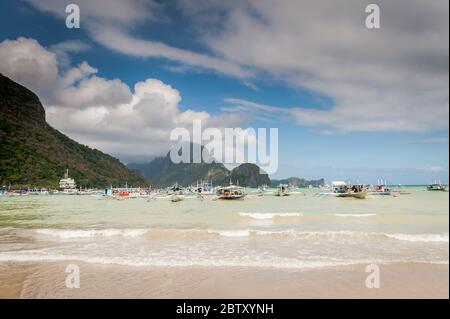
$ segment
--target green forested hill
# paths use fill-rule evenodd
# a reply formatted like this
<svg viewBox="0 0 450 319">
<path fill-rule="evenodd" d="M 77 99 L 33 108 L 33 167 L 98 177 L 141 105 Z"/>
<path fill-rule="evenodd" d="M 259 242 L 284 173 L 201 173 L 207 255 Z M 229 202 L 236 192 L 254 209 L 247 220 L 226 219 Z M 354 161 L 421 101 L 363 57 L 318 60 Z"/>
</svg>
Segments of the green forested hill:
<svg viewBox="0 0 450 319">
<path fill-rule="evenodd" d="M 260 173 L 260 169 L 257 165 L 249 163 L 245 163 L 247 164 L 242 164 L 231 171 L 231 178 L 233 182 L 238 183 L 242 186 L 255 188 L 259 186 L 266 185 L 270 185 L 271 182 L 267 174 L 263 173 Z"/>
<path fill-rule="evenodd" d="M 294 177 L 290 177 L 290 178 L 279 180 L 273 180 L 271 181 L 271 185 L 272 187 L 276 187 L 280 184 L 285 184 L 297 187 L 306 187 L 310 186 L 317 187 L 325 185 L 325 181 L 323 178 L 316 180 L 306 180 L 302 178 Z"/>
<path fill-rule="evenodd" d="M 45 122 L 45 111 L 38 98 L 33 92 L 0 74 L 0 185 L 10 185 L 14 188 L 31 187 L 49 187 L 56 188 L 66 169 L 69 168 L 70 176 L 74 178 L 79 186 L 89 186 L 102 187 L 112 185 L 123 185 L 126 181 L 129 185 L 144 186 L 149 183 L 135 171 L 129 169 L 117 159 L 98 150 L 87 147 L 76 142 L 50 126 Z"/>
</svg>

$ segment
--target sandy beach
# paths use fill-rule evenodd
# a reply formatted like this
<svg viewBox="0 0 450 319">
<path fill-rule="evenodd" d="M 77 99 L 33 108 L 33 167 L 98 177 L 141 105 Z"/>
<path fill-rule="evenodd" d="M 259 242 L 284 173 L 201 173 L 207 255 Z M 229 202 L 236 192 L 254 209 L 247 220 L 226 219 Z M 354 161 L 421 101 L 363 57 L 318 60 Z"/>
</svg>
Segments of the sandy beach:
<svg viewBox="0 0 450 319">
<path fill-rule="evenodd" d="M 449 265 L 416 264 L 408 263 L 402 264 L 380 265 L 380 289 L 368 289 L 365 285 L 365 265 L 296 271 L 292 270 L 193 267 L 189 268 L 171 267 L 135 267 L 111 265 L 99 265 L 75 262 L 80 268 L 80 288 L 69 289 L 65 285 L 66 276 L 65 267 L 70 262 L 36 263 L 0 263 L 0 298 L 324 298 L 449 298 Z"/>
</svg>

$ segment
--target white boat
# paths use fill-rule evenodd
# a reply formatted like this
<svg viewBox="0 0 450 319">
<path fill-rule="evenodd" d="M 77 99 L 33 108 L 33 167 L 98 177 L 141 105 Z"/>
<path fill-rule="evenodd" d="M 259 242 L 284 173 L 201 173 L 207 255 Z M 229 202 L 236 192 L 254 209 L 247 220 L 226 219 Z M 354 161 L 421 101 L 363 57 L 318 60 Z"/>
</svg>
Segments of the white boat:
<svg viewBox="0 0 450 319">
<path fill-rule="evenodd" d="M 82 189 L 80 188 L 78 192 L 79 195 L 102 195 L 103 193 L 103 191 L 100 191 L 96 189 Z"/>
<path fill-rule="evenodd" d="M 46 189 L 39 189 L 35 188 L 33 189 L 29 189 L 28 191 L 28 195 L 48 195 L 49 193 L 50 192 Z"/>
<path fill-rule="evenodd" d="M 386 181 L 380 180 L 378 180 L 377 186 L 370 192 L 368 193 L 371 195 L 377 195 L 386 196 L 393 195 L 391 190 L 387 185 Z"/>
<path fill-rule="evenodd" d="M 28 191 L 22 190 L 8 190 L 8 191 L 4 193 L 4 195 L 12 197 L 15 196 L 25 196 L 29 195 Z"/>
<path fill-rule="evenodd" d="M 232 200 L 243 199 L 246 195 L 243 188 L 239 186 L 235 185 L 230 182 L 230 186 L 220 187 L 217 190 L 217 199 L 226 200 Z"/>
<path fill-rule="evenodd" d="M 59 187 L 61 191 L 59 194 L 69 195 L 73 195 L 78 194 L 78 190 L 76 188 L 76 184 L 75 180 L 69 177 L 69 172 L 67 168 L 65 175 L 64 173 L 64 178 L 61 179 L 59 183 Z"/>
<path fill-rule="evenodd" d="M 351 192 L 340 193 L 336 194 L 336 197 L 348 197 L 360 199 L 365 199 L 367 195 L 367 192 L 361 191 L 355 192 L 351 191 Z"/>
<path fill-rule="evenodd" d="M 205 195 L 209 194 L 208 190 L 204 195 L 202 191 L 197 191 L 191 188 L 183 188 L 177 183 L 171 187 L 164 189 L 158 189 L 148 194 L 148 203 L 157 200 L 167 200 L 173 202 L 177 202 L 187 200 L 203 200 Z"/>
<path fill-rule="evenodd" d="M 360 199 L 365 199 L 367 195 L 367 193 L 365 189 L 365 186 L 361 184 L 352 184 L 348 185 L 344 182 L 332 182 L 333 188 L 333 190 L 337 197 L 348 197 Z"/>
<path fill-rule="evenodd" d="M 199 184 L 198 181 L 196 186 L 192 186 L 190 189 L 191 192 L 198 195 L 202 197 L 205 196 L 209 195 L 213 195 L 216 193 L 212 183 L 211 181 L 209 182 L 205 181 L 201 181 Z"/>
<path fill-rule="evenodd" d="M 328 192 L 323 192 L 315 194 L 317 195 L 328 195 L 345 198 L 350 198 L 365 199 L 367 195 L 366 187 L 361 184 L 348 184 L 342 181 L 333 181 L 331 184 L 331 190 Z"/>
<path fill-rule="evenodd" d="M 150 189 L 138 187 L 128 187 L 128 185 L 126 182 L 125 187 L 119 187 L 113 188 L 112 186 L 108 188 L 104 189 L 104 191 L 95 191 L 97 190 L 90 191 L 86 194 L 95 195 L 102 195 L 106 198 L 121 199 L 133 199 L 147 197 L 150 193 Z"/>
<path fill-rule="evenodd" d="M 249 195 L 261 197 L 264 196 L 271 195 L 271 196 L 275 194 L 275 190 L 274 189 L 270 189 L 269 186 L 268 186 L 264 184 L 264 185 L 259 186 L 257 189 L 253 190 L 252 190 L 247 194 Z"/>
<path fill-rule="evenodd" d="M 428 185 L 427 186 L 427 190 L 430 191 L 441 191 L 445 192 L 446 190 L 446 185 L 444 185 L 439 182 L 439 183 L 436 182 Z"/>
</svg>

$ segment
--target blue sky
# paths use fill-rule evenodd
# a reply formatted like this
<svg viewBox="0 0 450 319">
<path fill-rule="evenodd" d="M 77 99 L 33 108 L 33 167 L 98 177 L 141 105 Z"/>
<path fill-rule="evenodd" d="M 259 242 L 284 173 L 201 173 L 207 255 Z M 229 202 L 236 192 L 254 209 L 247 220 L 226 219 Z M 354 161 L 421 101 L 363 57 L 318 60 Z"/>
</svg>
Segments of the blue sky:
<svg viewBox="0 0 450 319">
<path fill-rule="evenodd" d="M 278 7 L 272 10 L 262 2 L 248 1 L 247 5 L 234 4 L 222 5 L 214 1 L 203 1 L 197 7 L 183 0 L 160 3 L 138 1 L 128 9 L 129 2 L 114 0 L 111 4 L 113 10 L 102 12 L 103 1 L 79 1 L 81 12 L 81 29 L 67 29 L 64 24 L 65 14 L 54 0 L 3 2 L 0 14 L 0 55 L 8 57 L 0 67 L 1 72 L 37 91 L 47 111 L 48 122 L 76 140 L 117 156 L 124 161 L 145 161 L 166 152 L 165 130 L 188 117 L 207 116 L 208 121 L 228 126 L 279 127 L 279 170 L 272 177 L 298 176 L 307 178 L 348 179 L 374 183 L 380 178 L 386 178 L 390 183 L 421 184 L 436 180 L 448 183 L 448 11 L 415 4 L 400 18 L 394 4 L 381 2 L 386 27 L 374 35 L 358 24 L 364 12 L 354 1 L 344 1 L 349 10 L 335 10 L 336 17 L 315 15 L 315 21 L 296 7 L 304 2 L 281 1 Z M 139 128 L 133 129 L 133 118 L 121 120 L 118 110 L 122 102 L 139 99 L 133 86 L 148 79 L 160 80 L 147 84 L 147 93 L 156 94 L 146 101 L 156 111 L 137 114 L 142 131 L 148 130 L 148 140 L 135 135 Z M 51 76 L 60 82 L 72 70 L 79 70 L 84 61 L 93 69 L 66 87 L 36 85 L 36 77 Z M 16 49 L 28 60 L 49 61 L 24 73 L 12 56 Z M 102 85 L 104 96 L 113 91 L 117 100 L 100 97 L 93 102 L 81 96 L 94 84 Z M 436 44 L 422 36 L 424 31 L 435 32 Z M 321 13 L 323 7 L 304 3 L 306 9 Z M 416 39 L 416 43 L 399 43 L 399 37 Z M 160 119 L 158 110 L 168 108 L 167 117 Z M 335 31 L 344 18 L 349 20 L 341 26 L 349 30 Z M 417 11 L 424 14 L 413 29 Z M 57 49 L 60 43 L 71 44 L 64 49 Z M 298 12 L 298 20 L 290 16 L 292 11 Z M 78 115 L 88 119 L 79 125 Z M 94 76 L 99 81 L 87 81 Z M 82 91 L 84 80 L 87 89 Z"/>
</svg>

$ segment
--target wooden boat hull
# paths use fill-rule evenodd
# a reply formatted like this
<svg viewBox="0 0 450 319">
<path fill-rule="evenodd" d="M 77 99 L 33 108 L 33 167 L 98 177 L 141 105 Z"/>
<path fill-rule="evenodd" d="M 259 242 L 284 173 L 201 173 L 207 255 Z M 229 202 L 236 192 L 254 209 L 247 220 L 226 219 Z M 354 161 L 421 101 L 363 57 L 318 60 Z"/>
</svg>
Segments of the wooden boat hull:
<svg viewBox="0 0 450 319">
<path fill-rule="evenodd" d="M 393 194 L 389 191 L 380 191 L 378 192 L 371 192 L 370 195 L 386 196 L 392 195 Z"/>
<path fill-rule="evenodd" d="M 183 200 L 184 199 L 180 196 L 176 195 L 172 195 L 170 199 L 172 203 L 173 202 L 179 202 Z"/>
<path fill-rule="evenodd" d="M 351 197 L 349 198 L 365 199 L 367 195 L 367 193 L 365 192 L 359 192 L 355 193 L 341 193 L 336 195 L 337 197 L 346 198 L 347 198 Z"/>
<path fill-rule="evenodd" d="M 246 196 L 244 195 L 221 195 L 217 198 L 223 200 L 239 200 L 244 198 Z"/>
<path fill-rule="evenodd" d="M 444 186 L 428 186 L 427 189 L 429 191 L 439 191 L 444 192 L 446 191 L 446 187 Z"/>
<path fill-rule="evenodd" d="M 275 196 L 281 197 L 284 196 L 288 196 L 291 194 L 283 192 L 278 192 L 274 194 L 276 195 Z"/>
</svg>

